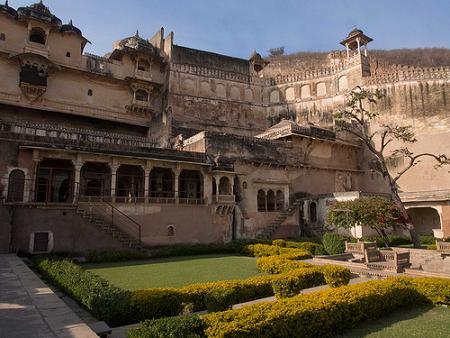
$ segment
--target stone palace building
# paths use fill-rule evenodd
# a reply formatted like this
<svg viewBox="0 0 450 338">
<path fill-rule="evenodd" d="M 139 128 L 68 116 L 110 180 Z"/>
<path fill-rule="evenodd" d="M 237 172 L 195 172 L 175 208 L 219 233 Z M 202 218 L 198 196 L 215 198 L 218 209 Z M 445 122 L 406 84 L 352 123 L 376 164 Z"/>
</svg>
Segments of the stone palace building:
<svg viewBox="0 0 450 338">
<path fill-rule="evenodd" d="M 356 86 L 385 90 L 386 96 L 377 106 L 384 122 L 398 121 L 413 125 L 419 140 L 413 149 L 447 153 L 450 145 L 450 67 L 429 68 L 380 63 L 371 59 L 366 46 L 372 39 L 356 28 L 342 42 L 343 50 L 327 54 L 322 58 L 263 58 L 254 51 L 247 60 L 175 45 L 173 32 L 165 35 L 162 28 L 149 40 L 137 34 L 114 42 L 111 52 L 101 57 L 83 52 L 88 40 L 72 22 L 63 23 L 42 2 L 15 9 L 6 2 L 0 10 L 0 251 L 49 252 L 78 252 L 181 243 L 206 243 L 242 238 L 295 236 L 320 232 L 328 205 L 336 200 L 352 199 L 362 195 L 385 194 L 389 191 L 383 179 L 371 169 L 369 157 L 362 145 L 346 135 L 335 133 L 332 113 L 345 105 L 346 94 Z M 447 169 L 434 170 L 433 163 L 423 161 L 400 180 L 399 187 L 419 232 L 450 237 L 450 176 Z M 391 163 L 392 171 L 404 165 L 400 159 Z"/>
</svg>

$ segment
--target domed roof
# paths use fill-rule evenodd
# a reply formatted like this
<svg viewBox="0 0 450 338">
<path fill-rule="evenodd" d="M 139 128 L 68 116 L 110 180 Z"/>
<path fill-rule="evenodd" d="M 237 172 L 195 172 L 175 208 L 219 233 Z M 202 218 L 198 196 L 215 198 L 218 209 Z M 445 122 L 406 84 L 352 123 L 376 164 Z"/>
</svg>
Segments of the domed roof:
<svg viewBox="0 0 450 338">
<path fill-rule="evenodd" d="M 65 32 L 72 32 L 78 35 L 82 36 L 82 33 L 80 29 L 74 26 L 72 20 L 70 20 L 70 22 L 61 26 L 60 31 L 64 33 Z"/>
<path fill-rule="evenodd" d="M 26 7 L 21 7 L 17 9 L 17 12 L 19 19 L 24 18 L 31 18 L 48 23 L 55 25 L 59 27 L 62 25 L 61 20 L 51 13 L 48 7 L 45 6 L 42 1 L 39 2 Z"/>
<path fill-rule="evenodd" d="M 147 52 L 155 53 L 156 51 L 155 47 L 149 42 L 139 36 L 139 32 L 137 31 L 136 30 L 136 34 L 133 36 L 122 39 L 118 44 L 119 47 L 123 49 L 128 48 L 136 50 L 136 51 Z"/>
<path fill-rule="evenodd" d="M 0 12 L 3 12 L 15 17 L 17 14 L 16 10 L 13 8 L 9 6 L 8 0 L 6 0 L 4 4 L 5 5 L 0 5 Z"/>
<path fill-rule="evenodd" d="M 364 34 L 362 30 L 355 28 L 348 34 L 348 37 L 352 37 L 360 34 Z"/>
</svg>

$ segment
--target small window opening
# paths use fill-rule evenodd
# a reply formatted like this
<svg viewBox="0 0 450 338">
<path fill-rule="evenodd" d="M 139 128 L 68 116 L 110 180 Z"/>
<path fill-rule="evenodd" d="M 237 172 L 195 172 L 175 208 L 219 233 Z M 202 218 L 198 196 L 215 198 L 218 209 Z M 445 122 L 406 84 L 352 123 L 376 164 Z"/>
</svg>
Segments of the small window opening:
<svg viewBox="0 0 450 338">
<path fill-rule="evenodd" d="M 45 45 L 46 41 L 46 35 L 45 31 L 41 28 L 37 27 L 31 29 L 29 37 L 29 41 L 32 42 L 40 44 Z"/>
<path fill-rule="evenodd" d="M 144 90 L 137 90 L 135 93 L 135 97 L 137 101 L 149 102 L 148 101 L 148 93 Z"/>
<path fill-rule="evenodd" d="M 0 41 L 5 41 L 6 37 L 7 36 L 3 33 L 0 33 Z"/>
<path fill-rule="evenodd" d="M 168 237 L 172 237 L 175 236 L 175 230 L 174 226 L 170 225 L 167 228 L 167 235 Z"/>
<path fill-rule="evenodd" d="M 88 94 L 87 92 L 88 96 L 93 96 L 93 90 L 92 89 L 88 89 Z"/>
<path fill-rule="evenodd" d="M 66 52 L 66 57 L 69 58 L 71 57 L 71 53 L 70 52 Z"/>
</svg>

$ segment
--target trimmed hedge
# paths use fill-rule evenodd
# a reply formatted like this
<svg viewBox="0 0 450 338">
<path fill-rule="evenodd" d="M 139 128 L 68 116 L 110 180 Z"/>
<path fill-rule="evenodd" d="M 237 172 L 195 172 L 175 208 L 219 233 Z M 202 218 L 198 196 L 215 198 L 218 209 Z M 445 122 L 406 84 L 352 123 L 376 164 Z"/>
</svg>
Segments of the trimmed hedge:
<svg viewBox="0 0 450 338">
<path fill-rule="evenodd" d="M 257 268 L 262 272 L 268 272 L 272 274 L 277 274 L 286 272 L 290 270 L 304 268 L 308 268 L 314 265 L 299 261 L 298 262 L 299 256 L 295 254 L 282 254 L 284 255 L 262 257 L 258 258 L 257 263 Z"/>
<path fill-rule="evenodd" d="M 362 284 L 347 286 L 295 297 L 269 304 L 260 304 L 247 307 L 237 310 L 208 314 L 202 317 L 207 328 L 205 332 L 208 337 L 220 338 L 255 337 L 329 337 L 356 326 L 359 322 L 378 318 L 399 308 L 425 303 L 442 301 L 450 292 L 450 281 L 437 279 L 427 278 L 414 279 L 410 278 L 393 278 L 385 280 L 373 281 Z"/>
<path fill-rule="evenodd" d="M 274 256 L 286 254 L 294 254 L 298 255 L 299 259 L 304 259 L 311 258 L 311 254 L 304 249 L 290 248 L 283 247 L 271 245 L 261 244 L 252 244 L 246 246 L 244 252 L 249 255 L 257 257 Z"/>
<path fill-rule="evenodd" d="M 129 338 L 179 338 L 183 337 L 192 338 L 199 338 L 206 337 L 204 333 L 204 323 L 197 315 L 193 315 L 191 316 L 166 318 L 144 321 L 139 327 L 128 331 L 127 336 Z"/>
<path fill-rule="evenodd" d="M 333 288 L 343 286 L 348 284 L 351 278 L 351 272 L 349 269 L 338 266 L 329 265 L 321 267 L 321 271 L 323 274 L 326 284 Z"/>
<path fill-rule="evenodd" d="M 132 318 L 131 314 L 126 310 L 130 308 L 129 303 L 129 292 L 120 288 L 113 286 L 106 280 L 90 272 L 86 271 L 68 259 L 48 259 L 35 258 L 34 265 L 43 276 L 48 279 L 56 286 L 74 299 L 91 313 L 94 317 L 107 323 L 111 326 L 117 326 L 129 323 Z"/>
</svg>

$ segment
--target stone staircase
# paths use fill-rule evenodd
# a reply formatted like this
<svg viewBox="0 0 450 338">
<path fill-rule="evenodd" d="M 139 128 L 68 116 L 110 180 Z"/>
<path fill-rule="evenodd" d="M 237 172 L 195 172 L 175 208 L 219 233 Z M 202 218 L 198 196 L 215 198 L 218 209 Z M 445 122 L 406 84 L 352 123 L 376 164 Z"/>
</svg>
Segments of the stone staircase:
<svg viewBox="0 0 450 338">
<path fill-rule="evenodd" d="M 114 239 L 120 242 L 124 248 L 132 250 L 144 250 L 143 245 L 136 239 L 124 231 L 111 220 L 107 220 L 105 216 L 102 215 L 102 213 L 88 205 L 78 205 L 75 212 L 83 218 L 87 220 L 101 231 L 107 234 Z"/>
<path fill-rule="evenodd" d="M 274 233 L 288 217 L 293 215 L 297 210 L 301 204 L 303 202 L 299 201 L 295 201 L 292 205 L 288 207 L 288 209 L 281 211 L 273 221 L 266 227 L 259 232 L 256 236 L 257 239 L 271 239 Z"/>
</svg>

